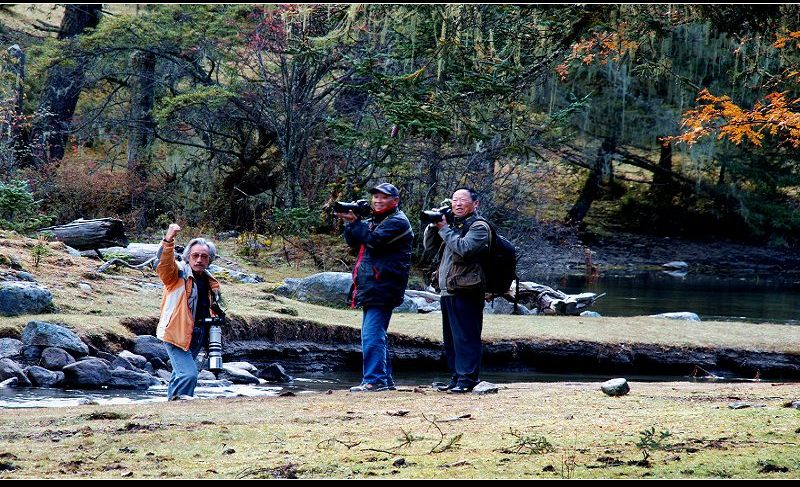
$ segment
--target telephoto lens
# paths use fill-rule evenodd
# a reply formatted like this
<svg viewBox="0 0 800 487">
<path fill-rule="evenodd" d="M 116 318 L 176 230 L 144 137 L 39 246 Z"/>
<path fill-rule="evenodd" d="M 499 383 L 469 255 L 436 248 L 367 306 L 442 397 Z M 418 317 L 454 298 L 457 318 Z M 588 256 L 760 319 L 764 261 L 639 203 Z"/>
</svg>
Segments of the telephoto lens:
<svg viewBox="0 0 800 487">
<path fill-rule="evenodd" d="M 222 336 L 221 327 L 218 325 L 212 325 L 209 329 L 209 342 L 208 346 L 209 370 L 214 371 L 223 370 L 222 351 Z"/>
</svg>

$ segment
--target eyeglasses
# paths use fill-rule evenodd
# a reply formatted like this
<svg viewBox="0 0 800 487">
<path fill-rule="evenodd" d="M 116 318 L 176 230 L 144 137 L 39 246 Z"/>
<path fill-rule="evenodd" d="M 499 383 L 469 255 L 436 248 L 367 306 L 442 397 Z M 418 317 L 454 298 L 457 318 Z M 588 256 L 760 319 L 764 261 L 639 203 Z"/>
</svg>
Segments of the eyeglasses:
<svg viewBox="0 0 800 487">
<path fill-rule="evenodd" d="M 209 254 L 199 253 L 193 253 L 189 256 L 193 259 L 201 259 L 208 260 L 210 259 L 210 255 Z"/>
</svg>

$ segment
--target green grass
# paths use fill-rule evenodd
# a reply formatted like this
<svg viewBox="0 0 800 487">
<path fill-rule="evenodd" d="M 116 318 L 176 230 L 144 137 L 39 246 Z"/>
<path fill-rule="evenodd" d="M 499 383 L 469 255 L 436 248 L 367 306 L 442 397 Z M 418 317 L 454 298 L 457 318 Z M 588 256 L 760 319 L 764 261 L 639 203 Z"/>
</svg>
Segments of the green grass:
<svg viewBox="0 0 800 487">
<path fill-rule="evenodd" d="M 302 394 L 294 397 L 240 398 L 113 406 L 83 406 L 69 409 L 23 410 L 0 410 L 0 457 L 17 468 L 0 472 L 0 478 L 118 478 L 126 475 L 136 478 L 268 478 L 292 475 L 302 478 L 634 478 L 795 478 L 800 467 L 799 411 L 781 406 L 785 400 L 800 396 L 800 385 L 653 383 L 632 383 L 629 395 L 619 398 L 606 397 L 593 383 L 516 383 L 503 386 L 498 394 L 483 397 L 446 395 L 423 388 L 360 395 L 342 391 L 325 394 Z M 648 465 L 640 464 L 642 431 L 652 429 L 671 433 L 659 448 L 648 452 Z M 541 453 L 513 454 L 521 438 L 544 438 L 553 448 Z M 737 410 L 726 408 L 732 397 L 766 407 Z"/>
</svg>

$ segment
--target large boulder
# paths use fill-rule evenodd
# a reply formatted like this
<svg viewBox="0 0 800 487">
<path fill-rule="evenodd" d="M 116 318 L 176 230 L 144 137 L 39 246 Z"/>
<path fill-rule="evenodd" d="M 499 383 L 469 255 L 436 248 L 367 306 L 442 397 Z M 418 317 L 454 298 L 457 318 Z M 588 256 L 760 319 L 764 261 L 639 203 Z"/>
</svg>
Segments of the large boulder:
<svg viewBox="0 0 800 487">
<path fill-rule="evenodd" d="M 270 382 L 277 383 L 283 383 L 292 382 L 293 378 L 287 374 L 284 368 L 279 363 L 272 363 L 258 373 L 258 377 Z"/>
<path fill-rule="evenodd" d="M 39 314 L 49 312 L 52 308 L 52 295 L 49 290 L 35 283 L 19 281 L 0 281 L 0 316 L 14 316 L 30 314 Z"/>
<path fill-rule="evenodd" d="M 0 358 L 9 358 L 15 360 L 21 358 L 24 345 L 22 341 L 12 338 L 0 338 Z"/>
<path fill-rule="evenodd" d="M 28 378 L 19 364 L 8 358 L 2 358 L 0 361 L 0 381 L 4 381 L 11 378 L 18 378 L 18 385 L 23 386 L 30 386 L 31 384 Z"/>
<path fill-rule="evenodd" d="M 62 371 L 52 371 L 40 366 L 32 366 L 25 369 L 25 371 L 33 386 L 42 387 L 53 387 L 63 384 L 65 375 Z"/>
<path fill-rule="evenodd" d="M 136 367 L 140 369 L 144 369 L 148 363 L 148 359 L 144 356 L 135 354 L 127 350 L 124 350 L 118 354 L 119 357 L 127 360 L 131 364 Z"/>
<path fill-rule="evenodd" d="M 163 341 L 152 335 L 139 335 L 136 340 L 134 347 L 134 353 L 146 357 L 150 362 L 158 358 L 163 364 L 170 360 Z"/>
<path fill-rule="evenodd" d="M 402 304 L 393 309 L 393 313 L 418 313 L 418 308 L 417 304 L 414 299 L 408 296 L 404 296 L 404 300 Z"/>
<path fill-rule="evenodd" d="M 300 279 L 286 279 L 285 284 L 276 289 L 274 293 L 306 302 L 327 305 L 344 305 L 347 301 L 352 282 L 352 277 L 350 273 L 342 272 L 322 272 Z"/>
<path fill-rule="evenodd" d="M 59 371 L 68 365 L 75 362 L 75 359 L 67 352 L 61 348 L 53 347 L 47 347 L 42 352 L 40 360 L 42 366 L 47 369 L 53 371 Z"/>
<path fill-rule="evenodd" d="M 63 370 L 65 377 L 65 383 L 72 386 L 98 388 L 109 383 L 111 379 L 111 367 L 105 360 L 94 358 L 89 358 L 66 366 Z"/>
<path fill-rule="evenodd" d="M 630 390 L 630 386 L 625 378 L 617 378 L 602 382 L 601 387 L 602 392 L 610 396 L 615 397 L 626 395 Z"/>
<path fill-rule="evenodd" d="M 124 368 L 116 368 L 111 371 L 111 377 L 107 385 L 112 388 L 123 389 L 145 390 L 151 386 L 160 383 L 157 379 L 146 373 L 123 369 Z"/>
<path fill-rule="evenodd" d="M 223 370 L 216 376 L 220 380 L 228 380 L 236 384 L 252 384 L 257 385 L 260 383 L 259 379 L 246 370 L 236 368 L 232 367 L 228 364 L 223 364 Z"/>
<path fill-rule="evenodd" d="M 89 349 L 74 332 L 62 326 L 42 321 L 29 321 L 23 330 L 22 335 L 22 340 L 27 346 L 54 347 L 63 349 L 73 353 L 78 356 L 85 356 L 89 354 Z"/>
</svg>

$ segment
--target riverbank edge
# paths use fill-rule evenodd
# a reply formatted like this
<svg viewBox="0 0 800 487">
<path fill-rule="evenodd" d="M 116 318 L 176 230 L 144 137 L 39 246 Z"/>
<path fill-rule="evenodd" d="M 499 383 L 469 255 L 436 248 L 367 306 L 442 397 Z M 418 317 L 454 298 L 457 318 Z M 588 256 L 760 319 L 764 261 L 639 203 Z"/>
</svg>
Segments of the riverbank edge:
<svg viewBox="0 0 800 487">
<path fill-rule="evenodd" d="M 638 376 L 685 376 L 800 381 L 800 354 L 783 352 L 751 350 L 726 347 L 676 346 L 648 343 L 604 343 L 586 340 L 569 340 L 545 338 L 489 339 L 484 339 L 482 361 L 485 370 L 529 370 L 533 372 L 562 374 L 634 374 Z M 349 326 L 328 324 L 307 320 L 270 317 L 235 316 L 225 331 L 223 360 L 228 361 L 247 361 L 259 366 L 279 361 L 291 374 L 361 370 L 360 329 Z M 390 332 L 394 368 L 399 371 L 446 371 L 442 342 L 433 339 Z M 136 334 L 154 334 L 157 317 L 124 319 L 121 324 Z"/>
</svg>

